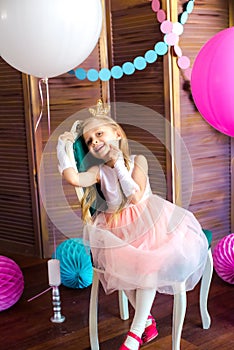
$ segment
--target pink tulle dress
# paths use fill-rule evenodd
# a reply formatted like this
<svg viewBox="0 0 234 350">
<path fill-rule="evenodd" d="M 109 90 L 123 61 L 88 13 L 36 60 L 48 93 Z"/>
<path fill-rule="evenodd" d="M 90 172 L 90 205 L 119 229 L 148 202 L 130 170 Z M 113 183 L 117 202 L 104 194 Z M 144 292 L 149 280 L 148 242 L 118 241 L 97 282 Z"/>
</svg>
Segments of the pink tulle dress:
<svg viewBox="0 0 234 350">
<path fill-rule="evenodd" d="M 200 225 L 192 213 L 152 193 L 148 179 L 144 195 L 139 203 L 126 205 L 116 217 L 112 218 L 113 211 L 118 208 L 122 200 L 122 196 L 115 170 L 105 165 L 100 165 L 100 174 L 101 188 L 108 206 L 107 211 L 99 213 L 93 223 L 84 226 L 84 240 L 89 242 L 95 267 L 103 271 L 99 276 L 104 289 L 107 294 L 117 290 L 147 289 L 154 288 L 159 292 L 169 294 L 177 293 L 178 282 L 184 282 L 186 290 L 192 290 L 201 278 L 207 258 L 208 243 Z M 131 172 L 134 165 L 134 157 L 131 157 Z"/>
</svg>

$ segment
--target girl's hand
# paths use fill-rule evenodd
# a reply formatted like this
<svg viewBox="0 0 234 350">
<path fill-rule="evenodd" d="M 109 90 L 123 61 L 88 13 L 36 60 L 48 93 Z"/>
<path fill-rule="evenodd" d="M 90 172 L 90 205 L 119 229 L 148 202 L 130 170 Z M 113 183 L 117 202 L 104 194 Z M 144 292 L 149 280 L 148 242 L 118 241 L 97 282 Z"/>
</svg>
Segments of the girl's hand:
<svg viewBox="0 0 234 350">
<path fill-rule="evenodd" d="M 108 154 L 108 161 L 111 161 L 113 165 L 114 166 L 118 158 L 119 159 L 123 159 L 123 155 L 120 149 L 112 144 L 109 144 L 110 148 L 110 150 Z"/>
<path fill-rule="evenodd" d="M 72 168 L 76 171 L 76 170 L 77 169 L 73 168 L 73 165 L 67 154 L 66 149 L 66 143 L 69 139 L 72 142 L 74 142 L 74 139 L 71 134 L 67 132 L 59 136 L 57 146 L 57 156 L 59 163 L 59 171 L 62 175 L 65 169 Z"/>
<path fill-rule="evenodd" d="M 59 139 L 64 142 L 71 141 L 73 144 L 75 140 L 75 134 L 71 132 L 65 132 L 59 136 Z"/>
</svg>

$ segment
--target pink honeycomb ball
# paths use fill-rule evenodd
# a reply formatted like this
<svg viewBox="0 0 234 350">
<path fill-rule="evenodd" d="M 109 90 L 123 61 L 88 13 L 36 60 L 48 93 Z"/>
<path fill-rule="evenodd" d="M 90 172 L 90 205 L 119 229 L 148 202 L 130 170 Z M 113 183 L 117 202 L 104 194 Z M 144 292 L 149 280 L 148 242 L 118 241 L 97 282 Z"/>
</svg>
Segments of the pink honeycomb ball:
<svg viewBox="0 0 234 350">
<path fill-rule="evenodd" d="M 19 266 L 11 259 L 0 255 L 0 311 L 6 310 L 15 304 L 20 298 L 23 292 L 24 288 L 24 280 L 22 272 Z"/>
<path fill-rule="evenodd" d="M 229 284 L 234 284 L 234 233 L 231 233 L 220 240 L 214 249 L 213 254 L 214 266 L 215 270 L 219 276 L 220 277 L 226 282 L 231 283 Z"/>
</svg>

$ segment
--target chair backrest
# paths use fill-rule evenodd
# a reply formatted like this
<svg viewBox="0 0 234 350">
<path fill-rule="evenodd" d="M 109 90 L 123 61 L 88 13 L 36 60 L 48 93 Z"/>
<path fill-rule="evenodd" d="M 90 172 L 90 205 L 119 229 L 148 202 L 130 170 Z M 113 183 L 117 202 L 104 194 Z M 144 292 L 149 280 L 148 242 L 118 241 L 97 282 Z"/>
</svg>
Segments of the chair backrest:
<svg viewBox="0 0 234 350">
<path fill-rule="evenodd" d="M 71 131 L 76 135 L 77 135 L 74 143 L 67 141 L 66 146 L 66 151 L 68 156 L 71 161 L 74 168 L 77 169 L 77 172 L 84 172 L 88 170 L 92 166 L 101 164 L 101 161 L 97 159 L 90 154 L 82 136 L 78 137 L 76 130 L 77 126 L 80 122 L 78 119 L 72 126 Z M 100 188 L 99 184 L 92 185 L 97 193 L 97 198 L 95 202 L 90 209 L 90 213 L 91 217 L 99 208 L 105 209 L 105 200 Z M 82 199 L 84 194 L 84 189 L 80 187 L 75 187 L 76 193 L 80 203 Z"/>
</svg>

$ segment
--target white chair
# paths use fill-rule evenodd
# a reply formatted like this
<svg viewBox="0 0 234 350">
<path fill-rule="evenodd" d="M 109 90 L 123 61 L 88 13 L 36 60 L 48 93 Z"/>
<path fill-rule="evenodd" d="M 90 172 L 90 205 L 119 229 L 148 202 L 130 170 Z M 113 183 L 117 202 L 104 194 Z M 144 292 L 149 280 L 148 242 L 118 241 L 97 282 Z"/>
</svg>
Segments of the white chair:
<svg viewBox="0 0 234 350">
<path fill-rule="evenodd" d="M 172 330 L 172 350 L 180 350 L 181 335 L 186 311 L 187 301 L 185 287 L 185 283 L 178 283 L 173 286 L 175 291 L 173 307 Z M 98 299 L 99 281 L 98 274 L 99 270 L 94 268 L 93 282 L 92 284 L 90 300 L 89 319 L 89 326 L 90 344 L 92 350 L 99 350 L 98 331 Z M 207 256 L 207 260 L 204 272 L 201 280 L 200 291 L 200 311 L 203 329 L 208 329 L 211 323 L 211 319 L 207 307 L 207 303 L 209 291 L 213 270 L 213 260 L 210 247 Z M 123 291 L 119 291 L 119 306 L 121 319 L 125 320 L 129 318 L 128 307 L 128 301 L 126 296 Z"/>
<path fill-rule="evenodd" d="M 172 326 L 172 350 L 180 350 L 181 335 L 184 321 L 187 304 L 186 292 L 185 287 L 185 283 L 180 283 L 173 284 L 174 294 Z M 89 319 L 89 331 L 91 350 L 99 350 L 98 329 L 98 302 L 99 280 L 98 274 L 103 272 L 93 267 L 93 279 L 90 298 Z M 211 323 L 211 319 L 207 307 L 208 295 L 213 272 L 213 260 L 210 247 L 208 248 L 207 260 L 204 272 L 201 280 L 200 291 L 200 311 L 203 329 L 208 329 Z M 122 320 L 126 320 L 129 318 L 128 299 L 123 291 L 119 291 L 118 295 L 119 297 L 119 304 L 120 316 Z M 68 141 L 66 145 L 66 150 L 69 157 L 72 162 L 74 167 L 76 167 L 76 163 L 73 150 L 73 144 Z M 78 199 L 81 201 L 83 194 L 83 188 L 75 188 Z M 71 131 L 75 133 L 78 120 L 72 125 Z M 209 236 L 209 245 L 211 240 Z M 204 230 L 205 231 L 210 233 L 210 231 Z"/>
</svg>

